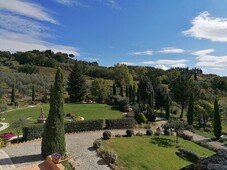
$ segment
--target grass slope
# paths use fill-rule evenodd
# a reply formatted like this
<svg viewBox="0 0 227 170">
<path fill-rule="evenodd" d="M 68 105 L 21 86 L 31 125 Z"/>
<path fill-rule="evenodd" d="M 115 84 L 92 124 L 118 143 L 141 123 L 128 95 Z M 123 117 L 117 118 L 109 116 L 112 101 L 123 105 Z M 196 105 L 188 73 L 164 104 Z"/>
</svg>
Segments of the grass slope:
<svg viewBox="0 0 227 170">
<path fill-rule="evenodd" d="M 163 169 L 168 170 L 179 169 L 192 163 L 182 159 L 176 155 L 177 150 L 178 152 L 177 146 L 186 148 L 206 157 L 215 153 L 192 142 L 186 140 L 180 139 L 178 146 L 175 142 L 175 136 L 159 136 L 161 137 L 153 136 L 152 137 L 144 136 L 144 137 L 140 137 L 126 138 L 128 137 L 120 138 L 114 138 L 105 142 L 104 147 L 106 149 L 114 150 L 118 154 L 118 158 L 117 163 L 121 169 L 140 170 L 144 169 L 161 170 Z"/>
<path fill-rule="evenodd" d="M 81 116 L 85 118 L 85 120 L 105 119 L 113 119 L 122 118 L 122 114 L 120 111 L 112 109 L 112 106 L 105 104 L 65 104 L 64 107 L 64 112 L 66 113 L 70 112 L 77 116 Z M 31 124 L 35 124 L 37 121 L 38 116 L 40 115 L 41 109 L 42 108 L 45 115 L 48 116 L 49 110 L 49 104 L 44 104 L 46 105 L 41 105 L 36 107 L 28 108 L 23 108 L 8 112 L 3 114 L 4 119 L 5 117 L 5 122 L 10 123 L 21 118 L 29 118 L 28 124 L 29 122 L 30 126 Z M 11 128 L 7 128 L 4 132 L 8 131 L 12 131 L 12 129 Z M 3 131 L 0 132 L 1 133 L 3 133 Z"/>
</svg>

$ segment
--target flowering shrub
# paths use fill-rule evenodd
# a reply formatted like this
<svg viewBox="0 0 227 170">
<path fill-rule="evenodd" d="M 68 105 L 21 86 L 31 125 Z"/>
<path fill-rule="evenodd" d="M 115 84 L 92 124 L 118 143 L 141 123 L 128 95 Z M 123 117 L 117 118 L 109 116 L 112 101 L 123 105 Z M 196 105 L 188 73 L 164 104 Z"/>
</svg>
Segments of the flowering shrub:
<svg viewBox="0 0 227 170">
<path fill-rule="evenodd" d="M 57 153 L 54 153 L 50 156 L 55 159 L 60 159 L 62 157 L 61 154 Z"/>
<path fill-rule="evenodd" d="M 5 141 L 4 143 L 3 139 L 0 138 L 0 148 L 5 146 Z"/>
<path fill-rule="evenodd" d="M 15 135 L 15 134 L 11 132 L 6 132 L 8 133 L 4 133 L 0 135 L 0 139 L 1 138 L 4 140 L 8 140 L 17 135 Z"/>
</svg>

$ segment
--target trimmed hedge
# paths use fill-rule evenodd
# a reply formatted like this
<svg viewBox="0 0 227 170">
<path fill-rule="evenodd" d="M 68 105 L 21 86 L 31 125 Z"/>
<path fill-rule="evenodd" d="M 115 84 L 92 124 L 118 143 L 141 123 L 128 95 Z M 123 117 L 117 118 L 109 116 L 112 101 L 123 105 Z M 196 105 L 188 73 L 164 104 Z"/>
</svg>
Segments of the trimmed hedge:
<svg viewBox="0 0 227 170">
<path fill-rule="evenodd" d="M 39 138 L 43 137 L 42 136 L 43 130 L 44 132 L 44 128 L 43 124 L 39 125 L 27 127 L 24 127 L 23 130 L 23 137 L 25 141 L 33 140 Z"/>
<path fill-rule="evenodd" d="M 178 156 L 179 156 L 191 162 L 196 162 L 201 159 L 204 157 L 202 157 L 196 153 L 190 150 L 184 148 L 180 148 L 178 149 L 179 151 Z"/>
<path fill-rule="evenodd" d="M 106 120 L 106 128 L 109 129 L 133 129 L 135 126 L 135 119 L 133 118 L 125 118 L 123 119 L 119 119 L 109 120 L 111 119 Z"/>
<path fill-rule="evenodd" d="M 87 121 L 83 121 L 73 122 L 65 123 L 65 133 L 80 132 L 87 131 L 102 130 L 103 128 L 103 120 L 85 120 Z"/>
</svg>

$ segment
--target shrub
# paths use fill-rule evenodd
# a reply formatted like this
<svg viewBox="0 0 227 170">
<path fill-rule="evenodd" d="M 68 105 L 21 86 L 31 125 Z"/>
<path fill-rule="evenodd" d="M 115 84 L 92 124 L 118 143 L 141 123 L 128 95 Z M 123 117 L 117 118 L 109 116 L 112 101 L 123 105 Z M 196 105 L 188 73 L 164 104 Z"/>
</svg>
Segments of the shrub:
<svg viewBox="0 0 227 170">
<path fill-rule="evenodd" d="M 126 132 L 126 136 L 128 137 L 132 137 L 134 134 L 134 130 L 130 129 L 127 129 Z"/>
<path fill-rule="evenodd" d="M 143 113 L 141 113 L 137 116 L 139 117 L 137 119 L 138 123 L 142 124 L 140 123 L 146 123 L 147 121 L 147 119 Z"/>
<path fill-rule="evenodd" d="M 93 147 L 96 149 L 100 148 L 103 144 L 103 141 L 100 139 L 98 139 L 93 142 Z"/>
<path fill-rule="evenodd" d="M 39 68 L 38 67 L 34 65 L 27 64 L 25 65 L 24 65 L 18 68 L 18 71 L 21 72 L 28 74 L 35 74 L 39 72 Z"/>
<path fill-rule="evenodd" d="M 117 154 L 111 151 L 106 151 L 103 156 L 105 160 L 109 163 L 114 164 L 116 162 L 117 158 Z"/>
<path fill-rule="evenodd" d="M 6 104 L 0 104 L 0 112 L 3 112 L 7 110 L 8 109 L 8 105 Z"/>
<path fill-rule="evenodd" d="M 112 135 L 110 131 L 104 131 L 103 134 L 103 139 L 106 140 L 110 139 Z"/>
<path fill-rule="evenodd" d="M 5 146 L 5 143 L 3 139 L 1 137 L 0 139 L 0 148 Z"/>
<path fill-rule="evenodd" d="M 147 129 L 149 130 L 146 130 L 146 135 L 152 136 L 154 134 L 152 130 L 151 129 Z"/>
<path fill-rule="evenodd" d="M 178 149 L 179 151 L 178 156 L 179 156 L 191 162 L 196 162 L 201 159 L 202 159 L 202 157 L 196 153 L 192 151 L 188 150 L 184 148 L 180 148 Z"/>
<path fill-rule="evenodd" d="M 124 119 L 106 120 L 106 128 L 109 129 L 133 129 L 135 126 L 135 119 L 133 118 L 124 118 Z"/>
<path fill-rule="evenodd" d="M 124 112 L 127 111 L 128 106 L 127 108 L 127 106 L 129 102 L 128 103 L 128 98 L 127 97 L 123 97 L 119 95 L 115 95 L 114 97 L 113 95 L 113 98 L 115 102 L 115 104 L 119 106 L 120 110 Z"/>
</svg>

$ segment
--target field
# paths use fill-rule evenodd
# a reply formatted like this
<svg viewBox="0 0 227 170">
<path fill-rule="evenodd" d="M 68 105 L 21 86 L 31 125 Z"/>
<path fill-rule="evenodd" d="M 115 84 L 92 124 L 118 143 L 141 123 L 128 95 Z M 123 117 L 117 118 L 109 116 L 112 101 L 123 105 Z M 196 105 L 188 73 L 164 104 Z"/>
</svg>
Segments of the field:
<svg viewBox="0 0 227 170">
<path fill-rule="evenodd" d="M 214 152 L 209 150 L 194 143 L 180 138 L 179 145 L 175 143 L 175 136 L 159 136 L 161 137 L 155 136 L 149 137 L 148 135 L 143 137 L 134 137 L 114 138 L 105 142 L 104 147 L 105 149 L 109 149 L 115 151 L 118 155 L 117 165 L 122 169 L 133 170 L 149 169 L 156 170 L 164 169 L 166 170 L 179 169 L 190 164 L 191 163 L 177 156 L 176 153 L 178 151 L 177 147 L 182 147 L 193 151 L 197 153 L 202 156 L 207 157 L 214 154 Z"/>
<path fill-rule="evenodd" d="M 112 109 L 112 106 L 105 104 L 65 104 L 64 107 L 64 111 L 65 113 L 69 113 L 69 112 L 77 116 L 81 116 L 85 118 L 85 120 L 106 119 L 113 119 L 122 118 L 122 114 L 120 111 Z M 49 108 L 49 104 L 44 104 L 46 105 L 41 105 L 33 107 L 26 108 L 22 108 L 12 111 L 4 113 L 2 117 L 4 117 L 5 121 L 3 122 L 11 123 L 16 120 L 20 118 L 24 118 L 28 119 L 28 124 L 32 125 L 36 123 L 37 121 L 38 116 L 40 115 L 41 109 L 42 107 L 45 116 L 47 117 L 48 116 Z M 1 133 L 8 131 L 12 131 L 12 129 L 8 127 L 5 131 L 1 131 Z M 68 119 L 69 118 L 64 119 L 67 121 Z"/>
</svg>

